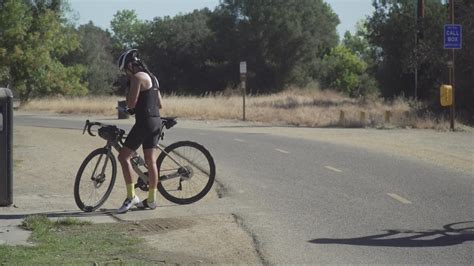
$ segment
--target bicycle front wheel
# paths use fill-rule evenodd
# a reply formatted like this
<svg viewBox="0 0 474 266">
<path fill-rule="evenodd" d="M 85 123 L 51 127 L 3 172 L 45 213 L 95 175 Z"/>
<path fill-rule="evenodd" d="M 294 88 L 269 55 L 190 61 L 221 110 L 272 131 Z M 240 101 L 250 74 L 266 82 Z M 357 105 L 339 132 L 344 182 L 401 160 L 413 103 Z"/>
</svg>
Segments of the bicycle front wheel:
<svg viewBox="0 0 474 266">
<path fill-rule="evenodd" d="M 117 169 L 117 164 L 114 156 L 105 148 L 101 148 L 93 151 L 87 156 L 81 165 L 76 176 L 74 188 L 74 195 L 77 206 L 82 210 L 88 212 L 94 211 L 102 205 L 108 198 L 113 188 L 115 181 Z"/>
<path fill-rule="evenodd" d="M 157 160 L 157 166 L 160 179 L 157 187 L 160 193 L 168 200 L 174 203 L 181 204 L 188 204 L 193 203 L 203 198 L 209 191 L 213 185 L 216 173 L 214 161 L 208 150 L 201 145 L 197 143 L 189 141 L 180 141 L 172 144 L 165 148 L 163 152 L 159 156 Z"/>
</svg>

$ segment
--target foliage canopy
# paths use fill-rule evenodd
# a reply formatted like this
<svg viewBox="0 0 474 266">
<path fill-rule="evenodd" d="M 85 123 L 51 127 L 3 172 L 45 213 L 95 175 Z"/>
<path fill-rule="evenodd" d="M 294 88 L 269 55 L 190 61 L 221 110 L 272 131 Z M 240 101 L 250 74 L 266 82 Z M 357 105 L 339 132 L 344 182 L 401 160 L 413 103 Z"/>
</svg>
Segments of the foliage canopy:
<svg viewBox="0 0 474 266">
<path fill-rule="evenodd" d="M 68 66 L 62 63 L 61 59 L 70 52 L 79 47 L 79 42 L 74 30 L 66 25 L 62 16 L 60 5 L 60 1 L 26 1 L 4 0 L 0 2 L 0 63 L 2 67 L 0 71 L 0 83 L 4 86 L 12 86 L 22 101 L 27 101 L 30 97 L 59 94 L 70 95 L 83 95 L 87 94 L 87 89 L 81 78 L 85 72 L 85 67 L 81 65 L 74 65 Z"/>
<path fill-rule="evenodd" d="M 340 42 L 336 30 L 339 19 L 328 4 L 321 0 L 222 0 L 214 10 L 204 9 L 171 17 L 156 18 L 151 21 L 142 21 L 134 10 L 124 10 L 117 12 L 111 22 L 111 32 L 99 28 L 90 23 L 74 28 L 65 17 L 67 2 L 62 0 L 0 0 L 0 86 L 11 86 L 23 102 L 32 97 L 51 95 L 73 95 L 123 93 L 125 85 L 116 68 L 116 59 L 125 49 L 138 48 L 150 68 L 159 77 L 164 93 L 199 94 L 238 87 L 239 81 L 238 65 L 240 61 L 246 61 L 248 66 L 248 87 L 250 93 L 267 93 L 279 91 L 291 85 L 302 87 L 318 82 L 323 88 L 334 89 L 355 97 L 379 92 L 387 99 L 401 95 L 414 97 L 415 71 L 417 75 L 417 98 L 438 106 L 438 89 L 440 84 L 447 83 L 447 68 L 445 67 L 451 52 L 443 49 L 443 25 L 448 23 L 448 6 L 439 0 L 425 0 L 425 17 L 417 18 L 416 0 L 373 1 L 374 12 L 357 25 L 355 33 L 346 32 Z M 456 23 L 463 25 L 463 49 L 456 52 L 456 95 L 458 106 L 472 116 L 473 111 L 474 57 L 474 2 L 467 0 L 455 1 Z"/>
</svg>

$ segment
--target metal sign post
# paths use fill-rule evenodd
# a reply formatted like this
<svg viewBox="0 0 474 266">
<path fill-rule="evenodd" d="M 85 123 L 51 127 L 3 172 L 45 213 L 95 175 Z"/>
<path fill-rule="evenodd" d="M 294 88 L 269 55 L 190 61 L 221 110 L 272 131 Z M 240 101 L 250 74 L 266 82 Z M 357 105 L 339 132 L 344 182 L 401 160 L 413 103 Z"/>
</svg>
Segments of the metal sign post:
<svg viewBox="0 0 474 266">
<path fill-rule="evenodd" d="M 246 111 L 245 113 L 246 106 L 245 102 L 246 94 L 246 88 L 247 70 L 247 66 L 246 61 L 242 61 L 241 63 L 240 61 L 240 78 L 242 91 L 243 99 L 243 121 L 247 120 L 246 119 Z"/>
<path fill-rule="evenodd" d="M 462 26 L 454 24 L 455 23 L 454 10 L 454 0 L 450 0 L 449 4 L 450 6 L 450 20 L 451 24 L 445 25 L 444 30 L 444 49 L 451 49 L 452 54 L 452 58 L 450 62 L 448 62 L 449 76 L 449 82 L 452 87 L 452 102 L 450 114 L 450 129 L 454 131 L 455 124 L 454 126 L 455 114 L 455 49 L 462 49 Z"/>
</svg>

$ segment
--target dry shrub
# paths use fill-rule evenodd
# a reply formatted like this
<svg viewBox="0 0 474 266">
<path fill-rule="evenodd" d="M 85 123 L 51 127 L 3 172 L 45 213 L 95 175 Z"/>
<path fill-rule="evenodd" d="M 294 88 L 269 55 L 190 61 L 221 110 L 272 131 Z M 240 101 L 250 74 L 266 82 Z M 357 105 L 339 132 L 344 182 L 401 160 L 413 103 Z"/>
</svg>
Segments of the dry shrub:
<svg viewBox="0 0 474 266">
<path fill-rule="evenodd" d="M 290 125 L 312 127 L 368 127 L 387 128 L 394 127 L 447 129 L 450 125 L 444 117 L 439 118 L 428 112 L 426 108 L 418 102 L 400 98 L 387 102 L 377 97 L 366 97 L 354 100 L 332 90 L 304 89 L 290 88 L 277 94 L 246 96 L 246 119 L 250 121 L 261 122 L 277 125 Z M 237 90 L 230 89 L 222 93 L 193 96 L 164 95 L 164 106 L 162 110 L 162 116 L 175 116 L 188 119 L 215 120 L 225 119 L 236 120 L 242 119 L 243 99 Z M 117 101 L 124 99 L 115 96 L 105 97 L 98 97 L 70 98 L 58 97 L 33 100 L 20 109 L 31 111 L 48 111 L 66 114 L 87 114 L 116 115 Z M 390 114 L 388 121 L 385 114 L 388 110 Z"/>
<path fill-rule="evenodd" d="M 118 99 L 117 97 L 103 96 L 77 97 L 59 97 L 44 98 L 32 100 L 21 106 L 21 110 L 32 111 L 45 111 L 63 114 L 88 114 L 111 115 L 116 114 L 116 108 Z"/>
</svg>

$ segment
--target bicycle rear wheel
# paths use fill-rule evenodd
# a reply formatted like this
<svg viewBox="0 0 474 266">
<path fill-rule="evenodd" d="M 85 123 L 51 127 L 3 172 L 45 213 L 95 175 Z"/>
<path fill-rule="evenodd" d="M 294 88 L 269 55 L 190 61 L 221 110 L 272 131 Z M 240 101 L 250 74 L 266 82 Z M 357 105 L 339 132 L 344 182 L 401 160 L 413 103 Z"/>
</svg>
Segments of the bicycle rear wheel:
<svg viewBox="0 0 474 266">
<path fill-rule="evenodd" d="M 115 181 L 117 169 L 117 164 L 114 155 L 108 152 L 108 149 L 104 148 L 100 148 L 93 151 L 87 156 L 81 165 L 76 176 L 74 187 L 74 195 L 77 206 L 82 210 L 86 212 L 90 212 L 95 210 L 101 206 L 108 198 L 113 188 Z"/>
<path fill-rule="evenodd" d="M 165 151 L 160 154 L 157 160 L 157 166 L 160 179 L 157 187 L 160 193 L 168 200 L 174 203 L 181 204 L 188 204 L 193 203 L 203 198 L 210 191 L 215 179 L 215 165 L 212 157 L 208 150 L 201 145 L 197 143 L 189 141 L 180 141 L 172 144 L 165 148 Z"/>
</svg>

